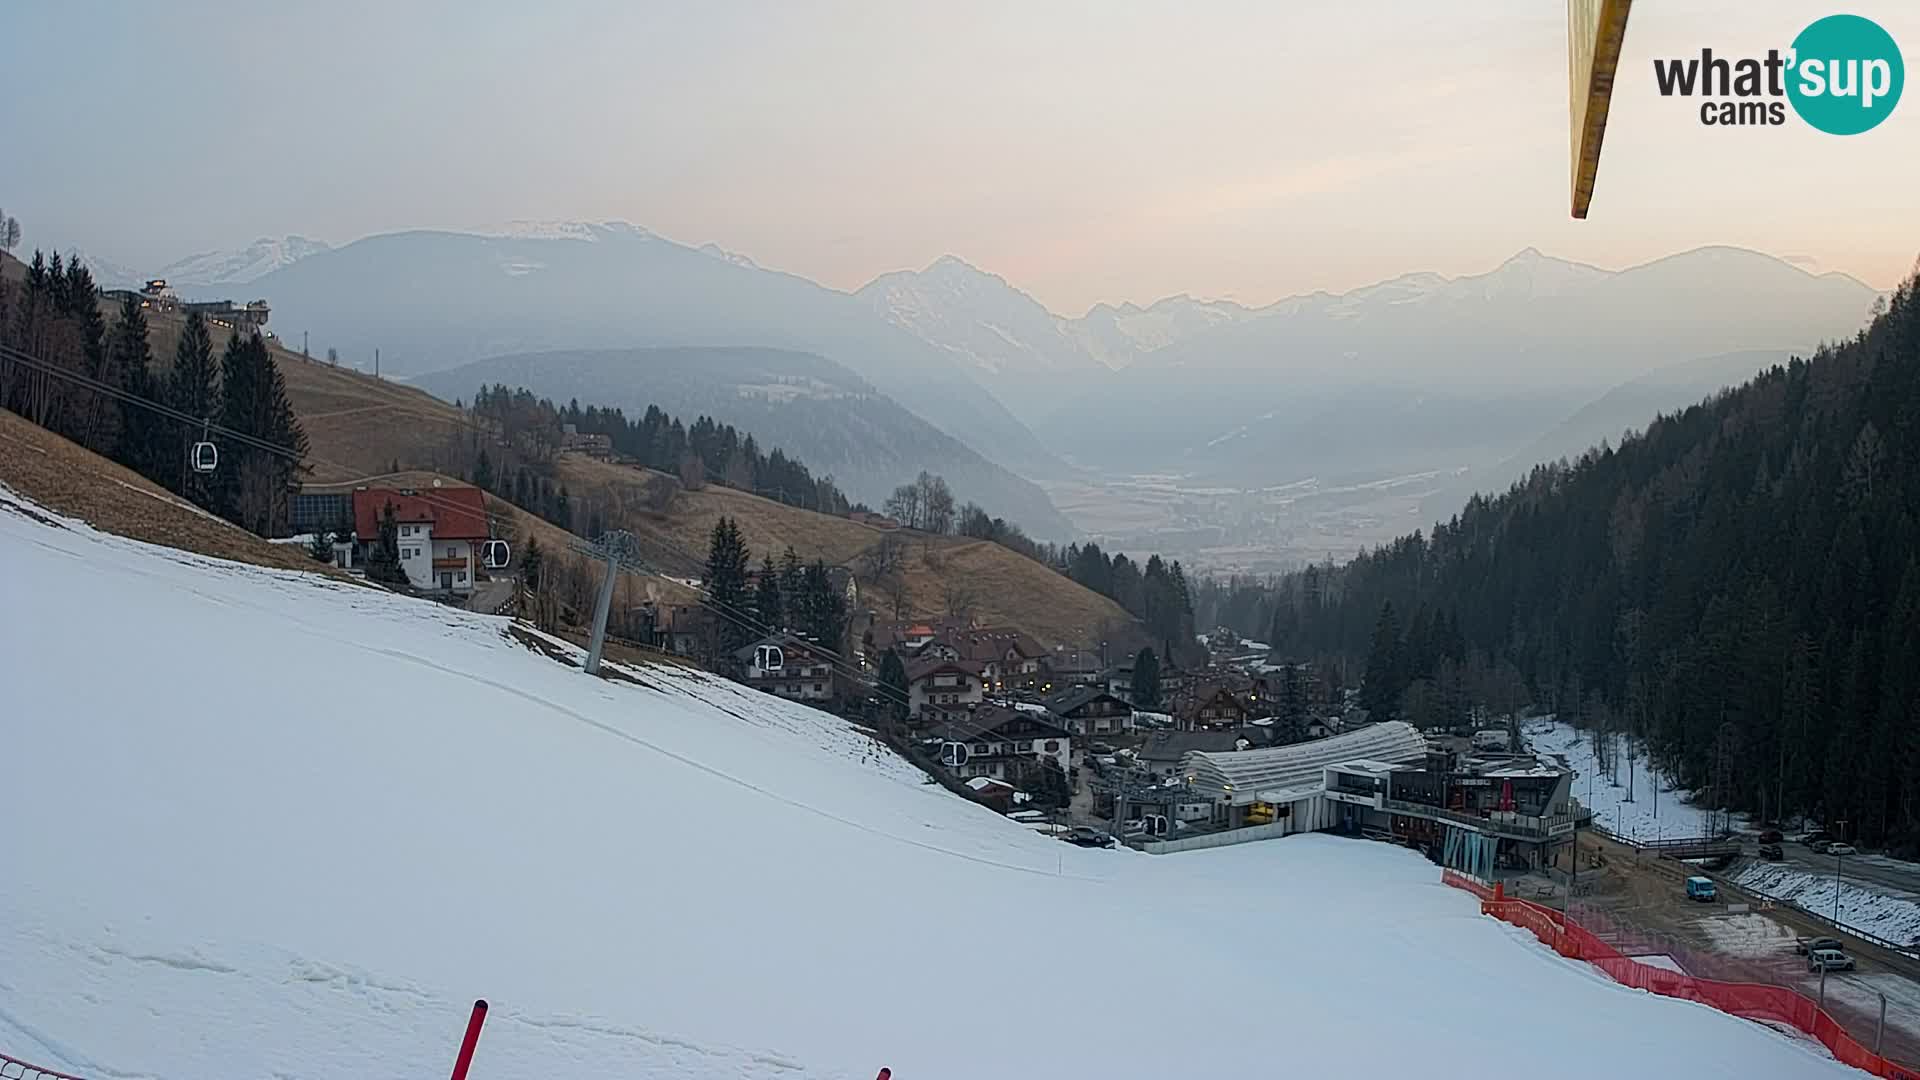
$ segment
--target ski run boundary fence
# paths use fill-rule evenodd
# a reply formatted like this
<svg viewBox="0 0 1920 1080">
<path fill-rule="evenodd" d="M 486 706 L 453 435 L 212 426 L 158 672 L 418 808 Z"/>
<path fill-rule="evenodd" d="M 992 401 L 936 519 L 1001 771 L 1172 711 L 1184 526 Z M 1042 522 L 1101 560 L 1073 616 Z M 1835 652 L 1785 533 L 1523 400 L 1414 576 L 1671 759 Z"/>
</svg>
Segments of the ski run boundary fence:
<svg viewBox="0 0 1920 1080">
<path fill-rule="evenodd" d="M 71 1075 L 39 1067 L 4 1054 L 0 1052 L 0 1078 L 7 1080 L 80 1080 Z"/>
<path fill-rule="evenodd" d="M 1625 955 L 1577 921 L 1561 913 L 1526 900 L 1506 898 L 1502 889 L 1453 870 L 1442 870 L 1444 884 L 1471 892 L 1480 899 L 1482 913 L 1528 930 L 1566 959 L 1585 961 L 1619 983 L 1659 995 L 1698 1002 L 1745 1019 L 1789 1025 L 1825 1045 L 1836 1060 L 1887 1080 L 1920 1080 L 1920 1071 L 1881 1056 L 1847 1033 L 1840 1023 L 1811 999 L 1789 987 L 1710 980 L 1642 963 Z"/>
</svg>

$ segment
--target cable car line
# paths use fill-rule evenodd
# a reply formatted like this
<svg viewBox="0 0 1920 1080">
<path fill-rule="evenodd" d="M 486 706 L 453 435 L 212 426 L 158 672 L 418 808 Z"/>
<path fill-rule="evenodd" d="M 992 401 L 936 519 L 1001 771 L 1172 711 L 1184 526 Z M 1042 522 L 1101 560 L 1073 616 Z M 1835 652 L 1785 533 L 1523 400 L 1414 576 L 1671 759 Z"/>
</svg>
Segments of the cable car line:
<svg viewBox="0 0 1920 1080">
<path fill-rule="evenodd" d="M 144 408 L 184 424 L 200 426 L 202 438 L 193 445 L 189 463 L 195 472 L 210 472 L 217 468 L 218 451 L 208 436 L 215 434 L 243 446 L 280 456 L 300 465 L 311 463 L 329 465 L 350 473 L 356 471 L 336 461 L 310 454 L 304 460 L 290 448 L 213 422 L 209 417 L 193 415 L 156 400 L 48 362 L 11 345 L 0 345 L 0 358 L 58 377 L 119 401 Z M 868 679 L 868 673 L 836 650 L 809 641 L 809 646 L 828 661 L 829 666 L 858 684 L 869 687 L 897 704 L 910 705 L 910 699 L 895 688 Z M 781 633 L 744 611 L 718 600 L 703 586 L 689 586 L 700 596 L 699 605 L 760 638 Z M 442 509 L 467 513 L 472 510 L 421 490 L 413 496 Z M 651 541 L 695 563 L 703 561 L 667 537 L 649 537 Z M 485 434 L 494 434 L 477 425 L 463 421 L 463 425 Z M 489 544 L 506 542 L 490 539 Z M 668 576 L 655 570 L 656 576 Z"/>
</svg>

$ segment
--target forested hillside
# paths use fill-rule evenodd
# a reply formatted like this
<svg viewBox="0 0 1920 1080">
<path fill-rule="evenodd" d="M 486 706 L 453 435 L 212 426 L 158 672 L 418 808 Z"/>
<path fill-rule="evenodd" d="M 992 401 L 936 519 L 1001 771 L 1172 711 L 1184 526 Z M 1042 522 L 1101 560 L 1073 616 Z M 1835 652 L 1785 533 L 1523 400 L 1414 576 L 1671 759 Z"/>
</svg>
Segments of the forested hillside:
<svg viewBox="0 0 1920 1080">
<path fill-rule="evenodd" d="M 840 364 L 818 355 L 789 350 L 740 346 L 566 351 L 491 357 L 421 378 L 417 384 L 449 401 L 470 396 L 476 387 L 505 383 L 560 402 L 574 399 L 624 411 L 636 419 L 652 407 L 689 418 L 707 415 L 806 461 L 818 476 L 829 476 L 848 497 L 878 506 L 890 490 L 924 471 L 945 475 L 961 499 L 975 501 L 1044 539 L 1065 540 L 1074 531 L 1040 487 L 982 456 L 963 441 L 978 432 L 949 433 L 953 412 L 916 415 Z"/>
<path fill-rule="evenodd" d="M 1770 817 L 1804 811 L 1843 821 L 1865 841 L 1920 837 L 1920 573 L 1920 303 L 1910 280 L 1862 333 L 1670 417 L 1614 448 L 1597 448 L 1570 465 L 1542 466 L 1502 496 L 1477 498 L 1430 537 L 1414 534 L 1338 569 L 1289 578 L 1273 626 L 1281 652 L 1368 657 L 1368 700 L 1390 713 L 1435 689 L 1435 626 L 1459 655 L 1517 664 L 1540 700 L 1586 721 L 1640 733 L 1667 769 L 1717 800 Z"/>
</svg>

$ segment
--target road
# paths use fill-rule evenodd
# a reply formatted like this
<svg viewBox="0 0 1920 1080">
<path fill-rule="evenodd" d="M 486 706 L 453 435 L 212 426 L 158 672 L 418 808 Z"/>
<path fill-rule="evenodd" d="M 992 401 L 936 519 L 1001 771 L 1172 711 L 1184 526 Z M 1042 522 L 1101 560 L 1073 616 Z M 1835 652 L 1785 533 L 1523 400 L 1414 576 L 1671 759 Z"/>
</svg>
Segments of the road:
<svg viewBox="0 0 1920 1080">
<path fill-rule="evenodd" d="M 1703 904 L 1686 899 L 1681 881 L 1687 872 L 1678 864 L 1635 855 L 1624 846 L 1597 837 L 1582 837 L 1583 848 L 1589 843 L 1606 854 L 1606 867 L 1590 876 L 1583 866 L 1581 904 L 1620 928 L 1613 940 L 1628 953 L 1664 953 L 1680 961 L 1690 974 L 1727 982 L 1789 984 L 1811 998 L 1819 996 L 1819 975 L 1806 971 L 1806 959 L 1794 951 L 1795 938 L 1826 935 L 1832 931 L 1789 907 L 1741 910 L 1746 898 L 1724 893 L 1717 903 Z M 1827 1008 L 1854 1036 L 1871 1045 L 1878 1030 L 1881 994 L 1887 999 L 1886 1052 L 1902 1061 L 1920 1063 L 1920 978 L 1920 965 L 1861 942 L 1846 949 L 1860 966 L 1855 972 L 1829 974 L 1826 989 Z"/>
<path fill-rule="evenodd" d="M 476 586 L 463 605 L 469 610 L 489 614 L 498 613 L 513 598 L 515 586 L 514 579 L 496 578 Z"/>
<path fill-rule="evenodd" d="M 1920 900 L 1920 864 L 1900 861 L 1879 855 L 1863 854 L 1838 858 L 1838 868 L 1843 881 L 1892 895 Z M 1789 842 L 1782 845 L 1784 864 L 1819 877 L 1832 877 L 1836 870 L 1836 857 L 1816 854 L 1805 846 Z"/>
</svg>

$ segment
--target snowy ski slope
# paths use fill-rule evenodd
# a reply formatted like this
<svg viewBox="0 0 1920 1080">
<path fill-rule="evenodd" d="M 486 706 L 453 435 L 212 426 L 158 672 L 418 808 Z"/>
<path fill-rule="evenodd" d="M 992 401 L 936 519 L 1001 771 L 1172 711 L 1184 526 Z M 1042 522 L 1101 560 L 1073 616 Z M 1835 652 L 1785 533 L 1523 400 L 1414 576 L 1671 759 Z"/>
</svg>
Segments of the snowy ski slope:
<svg viewBox="0 0 1920 1080">
<path fill-rule="evenodd" d="M 474 996 L 493 1003 L 474 1078 L 868 1078 L 884 1063 L 902 1080 L 993 1077 L 1346 1076 L 1478 1077 L 1549 1070 L 1560 1080 L 1618 1080 L 1624 1070 L 1700 1078 L 1853 1076 L 1760 1026 L 1615 986 L 1490 918 L 1410 851 L 1316 836 L 1163 858 L 1070 848 L 950 796 L 830 717 L 696 676 L 641 669 L 644 686 L 590 679 L 505 637 L 505 622 L 300 575 L 217 562 L 29 517 L 27 502 L 0 487 L 0 791 L 0 1051 L 100 1080 L 331 1080 L 444 1074 Z"/>
</svg>

